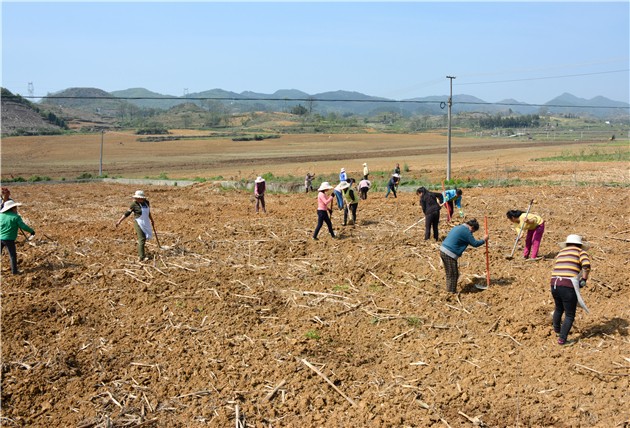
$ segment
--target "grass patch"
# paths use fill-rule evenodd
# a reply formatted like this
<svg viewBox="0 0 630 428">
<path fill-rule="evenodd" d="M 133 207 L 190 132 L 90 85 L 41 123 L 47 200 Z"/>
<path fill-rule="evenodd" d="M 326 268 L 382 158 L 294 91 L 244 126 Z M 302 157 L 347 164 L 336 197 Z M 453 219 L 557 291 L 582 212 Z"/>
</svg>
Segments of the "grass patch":
<svg viewBox="0 0 630 428">
<path fill-rule="evenodd" d="M 613 152 L 606 152 L 595 148 L 588 151 L 582 150 L 577 153 L 566 151 L 564 151 L 558 156 L 540 158 L 532 159 L 535 161 L 559 161 L 582 162 L 613 162 L 630 161 L 630 150 L 628 150 L 626 146 L 624 151 L 620 146 Z"/>
<path fill-rule="evenodd" d="M 314 340 L 319 340 L 321 337 L 319 332 L 317 331 L 319 330 L 310 330 L 306 332 L 305 336 L 307 339 Z"/>
</svg>

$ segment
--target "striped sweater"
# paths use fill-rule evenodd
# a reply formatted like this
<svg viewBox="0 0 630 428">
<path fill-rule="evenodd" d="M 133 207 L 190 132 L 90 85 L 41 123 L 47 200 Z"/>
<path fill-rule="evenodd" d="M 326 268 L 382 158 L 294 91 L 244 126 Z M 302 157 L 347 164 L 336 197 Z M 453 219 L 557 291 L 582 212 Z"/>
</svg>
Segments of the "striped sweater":
<svg viewBox="0 0 630 428">
<path fill-rule="evenodd" d="M 559 252 L 556 257 L 554 267 L 552 273 L 552 277 L 563 277 L 568 278 L 575 277 L 583 270 L 590 270 L 590 262 L 589 255 L 582 248 L 575 246 L 567 246 Z"/>
</svg>

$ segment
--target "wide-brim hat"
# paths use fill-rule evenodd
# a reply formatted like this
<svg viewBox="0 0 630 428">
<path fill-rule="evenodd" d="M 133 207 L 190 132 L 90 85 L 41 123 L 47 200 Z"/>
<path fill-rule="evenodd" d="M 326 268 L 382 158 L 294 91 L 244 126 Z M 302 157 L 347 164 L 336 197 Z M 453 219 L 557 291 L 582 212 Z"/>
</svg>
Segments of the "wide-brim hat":
<svg viewBox="0 0 630 428">
<path fill-rule="evenodd" d="M 345 168 L 341 168 L 340 172 L 345 172 Z"/>
<path fill-rule="evenodd" d="M 23 205 L 21 203 L 17 203 L 12 200 L 10 200 L 5 203 L 0 211 L 1 212 L 3 213 L 15 207 Z"/>
<path fill-rule="evenodd" d="M 322 182 L 319 187 L 318 190 L 319 191 L 328 190 L 333 189 L 329 182 Z"/>
<path fill-rule="evenodd" d="M 392 176 L 396 178 L 400 178 L 400 174 L 396 173 L 395 172 Z"/>
<path fill-rule="evenodd" d="M 260 176 L 258 176 L 255 180 L 256 183 L 265 182 L 265 179 Z"/>
<path fill-rule="evenodd" d="M 570 234 L 570 236 L 569 234 L 564 242 L 559 242 L 558 244 L 561 248 L 565 248 L 567 245 L 572 244 L 581 246 L 584 250 L 590 248 L 590 244 L 586 241 L 583 241 L 581 236 L 576 234 Z"/>
<path fill-rule="evenodd" d="M 367 163 L 363 163 L 363 166 L 367 166 Z"/>
<path fill-rule="evenodd" d="M 350 183 L 346 181 L 341 181 L 336 188 L 340 190 L 344 190 L 350 187 Z"/>
<path fill-rule="evenodd" d="M 145 193 L 141 190 L 137 190 L 132 197 L 135 198 L 142 199 L 146 199 L 146 197 Z"/>
</svg>

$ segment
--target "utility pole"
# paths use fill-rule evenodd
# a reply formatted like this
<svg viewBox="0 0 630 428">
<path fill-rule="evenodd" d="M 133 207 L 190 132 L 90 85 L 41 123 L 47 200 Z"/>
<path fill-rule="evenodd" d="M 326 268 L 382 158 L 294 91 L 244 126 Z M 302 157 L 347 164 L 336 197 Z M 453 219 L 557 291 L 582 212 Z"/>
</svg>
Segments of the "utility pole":
<svg viewBox="0 0 630 428">
<path fill-rule="evenodd" d="M 450 79 L 450 95 L 448 101 L 448 125 L 447 138 L 448 142 L 447 147 L 447 174 L 446 178 L 449 182 L 451 178 L 451 125 L 452 111 L 451 113 L 452 107 L 452 95 L 453 79 L 457 78 L 454 76 L 446 76 L 446 78 Z"/>
<path fill-rule="evenodd" d="M 101 135 L 100 154 L 99 173 L 99 177 L 102 177 L 103 173 L 103 150 L 104 134 L 105 130 L 103 129 L 101 129 Z"/>
</svg>

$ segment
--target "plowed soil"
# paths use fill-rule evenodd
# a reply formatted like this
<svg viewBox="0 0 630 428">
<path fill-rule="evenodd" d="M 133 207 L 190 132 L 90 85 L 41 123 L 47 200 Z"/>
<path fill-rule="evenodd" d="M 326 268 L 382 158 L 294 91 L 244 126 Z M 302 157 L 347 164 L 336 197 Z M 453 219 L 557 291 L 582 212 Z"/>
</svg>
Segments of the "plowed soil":
<svg viewBox="0 0 630 428">
<path fill-rule="evenodd" d="M 372 192 L 359 204 L 358 225 L 341 227 L 342 213 L 335 210 L 332 223 L 340 238 L 333 240 L 323 228 L 317 242 L 310 239 L 316 224 L 315 193 L 267 194 L 267 214 L 255 214 L 250 192 L 224 190 L 209 182 L 185 188 L 146 186 L 161 247 L 153 239 L 147 242 L 150 261 L 138 263 L 131 217 L 114 227 L 138 186 L 99 183 L 15 186 L 11 189 L 25 221 L 36 229 L 36 238 L 28 244 L 20 234 L 17 241 L 22 275 L 10 275 L 7 254 L 2 255 L 2 425 L 27 427 L 232 427 L 280 427 L 583 426 L 606 427 L 630 426 L 630 297 L 628 188 L 579 184 L 606 175 L 627 177 L 627 164 L 589 164 L 578 177 L 553 164 L 546 170 L 520 171 L 523 175 L 564 178 L 565 185 L 464 189 L 464 216 L 447 226 L 443 212 L 439 238 L 464 219 L 488 217 L 490 288 L 481 292 L 473 284 L 486 281 L 485 247 L 467 249 L 460 261 L 461 276 L 457 295 L 448 295 L 436 241 L 423 241 L 422 215 L 416 196 L 408 191 L 385 200 L 383 192 Z M 570 337 L 578 341 L 570 346 L 558 346 L 551 325 L 552 300 L 548 284 L 558 244 L 573 232 L 591 243 L 592 274 L 583 295 L 591 314 L 579 309 Z M 517 237 L 504 215 L 508 209 L 524 209 L 534 197 L 533 211 L 547 220 L 540 261 L 523 261 L 521 241 L 512 260 L 507 260 Z M 485 164 L 490 177 L 494 172 L 494 158 Z"/>
</svg>

